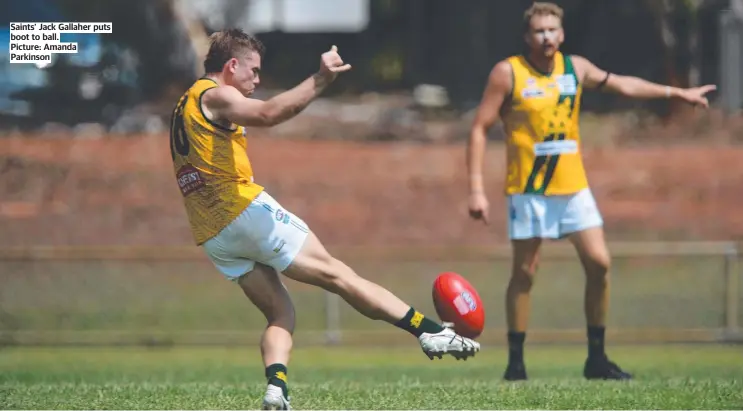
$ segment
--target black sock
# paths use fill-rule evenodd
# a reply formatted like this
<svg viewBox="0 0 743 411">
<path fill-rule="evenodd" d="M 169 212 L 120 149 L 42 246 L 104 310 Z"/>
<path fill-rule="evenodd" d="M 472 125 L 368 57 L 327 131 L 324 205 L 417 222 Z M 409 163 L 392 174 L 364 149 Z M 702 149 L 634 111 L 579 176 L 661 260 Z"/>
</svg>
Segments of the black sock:
<svg viewBox="0 0 743 411">
<path fill-rule="evenodd" d="M 509 352 L 509 364 L 523 364 L 524 361 L 523 356 L 523 350 L 525 339 L 525 332 L 517 332 L 509 331 L 507 335 L 508 340 Z"/>
<path fill-rule="evenodd" d="M 287 367 L 282 364 L 277 363 L 266 367 L 265 374 L 269 384 L 276 386 L 281 388 L 285 398 L 288 398 L 287 375 Z"/>
<path fill-rule="evenodd" d="M 596 359 L 605 357 L 604 347 L 605 327 L 601 326 L 587 326 L 588 346 L 588 353 L 589 359 L 596 358 Z"/>
<path fill-rule="evenodd" d="M 423 333 L 429 333 L 434 334 L 440 332 L 444 329 L 441 325 L 427 318 L 422 314 L 411 307 L 405 316 L 400 320 L 394 324 L 396 326 L 409 332 L 418 338 Z"/>
</svg>

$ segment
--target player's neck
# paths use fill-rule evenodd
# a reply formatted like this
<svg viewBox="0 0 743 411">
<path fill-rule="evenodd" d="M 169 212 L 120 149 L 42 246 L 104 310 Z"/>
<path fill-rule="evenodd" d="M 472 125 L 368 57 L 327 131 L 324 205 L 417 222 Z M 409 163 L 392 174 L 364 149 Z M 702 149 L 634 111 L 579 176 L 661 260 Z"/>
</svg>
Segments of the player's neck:
<svg viewBox="0 0 743 411">
<path fill-rule="evenodd" d="M 528 62 L 536 68 L 536 69 L 545 74 L 550 73 L 554 70 L 555 65 L 555 61 L 554 56 L 548 57 L 540 53 L 530 52 L 527 56 Z"/>
<path fill-rule="evenodd" d="M 218 85 L 223 86 L 225 83 L 223 77 L 221 73 L 210 73 L 204 75 L 203 78 L 206 78 L 215 81 Z"/>
</svg>

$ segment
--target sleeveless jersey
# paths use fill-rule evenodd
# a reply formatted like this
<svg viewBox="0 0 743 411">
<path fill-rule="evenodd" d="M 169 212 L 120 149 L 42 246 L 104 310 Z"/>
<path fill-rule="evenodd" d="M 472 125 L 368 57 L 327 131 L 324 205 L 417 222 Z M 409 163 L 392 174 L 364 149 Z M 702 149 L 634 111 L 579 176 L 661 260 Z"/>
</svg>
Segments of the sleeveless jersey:
<svg viewBox="0 0 743 411">
<path fill-rule="evenodd" d="M 179 100 L 171 118 L 170 145 L 172 159 L 177 182 L 184 199 L 185 206 L 194 239 L 199 246 L 217 234 L 243 212 L 255 197 L 263 191 L 263 187 L 255 183 L 251 164 L 246 153 L 247 143 L 244 127 L 232 125 L 228 126 L 218 124 L 206 118 L 201 108 L 201 97 L 205 91 L 218 86 L 215 81 L 207 78 L 201 78 L 194 83 Z"/>
<path fill-rule="evenodd" d="M 580 143 L 579 118 L 582 87 L 575 73 L 570 57 L 558 52 L 554 58 L 554 71 L 549 74 L 542 73 L 533 67 L 524 56 L 513 56 L 508 59 L 513 71 L 513 86 L 510 104 L 504 108 L 502 119 L 507 138 L 507 180 L 505 186 L 506 195 L 523 194 L 562 195 L 575 193 L 589 186 L 581 157 Z"/>
</svg>

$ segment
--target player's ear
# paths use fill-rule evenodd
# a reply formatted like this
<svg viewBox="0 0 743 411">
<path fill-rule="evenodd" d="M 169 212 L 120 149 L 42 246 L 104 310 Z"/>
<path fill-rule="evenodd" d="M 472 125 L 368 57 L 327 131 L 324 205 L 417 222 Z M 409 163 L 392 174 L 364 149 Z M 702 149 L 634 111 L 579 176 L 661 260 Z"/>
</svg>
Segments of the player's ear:
<svg viewBox="0 0 743 411">
<path fill-rule="evenodd" d="M 236 72 L 238 64 L 238 60 L 234 57 L 227 61 L 226 66 L 229 72 L 233 73 L 234 74 Z"/>
<path fill-rule="evenodd" d="M 564 28 L 561 26 L 558 31 L 558 41 L 561 45 L 563 43 L 565 39 L 565 35 Z"/>
</svg>

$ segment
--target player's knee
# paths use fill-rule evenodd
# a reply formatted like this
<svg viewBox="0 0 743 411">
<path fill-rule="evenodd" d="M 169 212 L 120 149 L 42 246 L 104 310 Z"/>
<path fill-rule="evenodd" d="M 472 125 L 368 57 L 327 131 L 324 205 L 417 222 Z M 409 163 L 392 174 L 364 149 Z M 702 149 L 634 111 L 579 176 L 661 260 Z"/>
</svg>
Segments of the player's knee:
<svg viewBox="0 0 743 411">
<path fill-rule="evenodd" d="M 322 255 L 316 256 L 314 263 L 316 267 L 315 274 L 315 280 L 320 286 L 328 291 L 336 293 L 345 289 L 349 280 L 349 274 L 344 264 L 327 253 L 323 253 Z"/>
<path fill-rule="evenodd" d="M 350 290 L 352 281 L 357 275 L 341 261 L 331 257 L 331 260 L 327 267 L 327 271 L 324 275 L 327 277 L 326 281 L 328 285 L 328 290 L 335 293 Z"/>
<path fill-rule="evenodd" d="M 611 259 L 608 254 L 598 254 L 596 255 L 590 256 L 584 259 L 584 262 L 586 270 L 586 274 L 590 277 L 596 279 L 607 280 L 611 265 Z"/>
<path fill-rule="evenodd" d="M 537 262 L 529 263 L 525 262 L 523 263 L 514 265 L 511 278 L 511 281 L 513 284 L 525 289 L 530 289 L 533 285 L 537 269 Z"/>
</svg>

